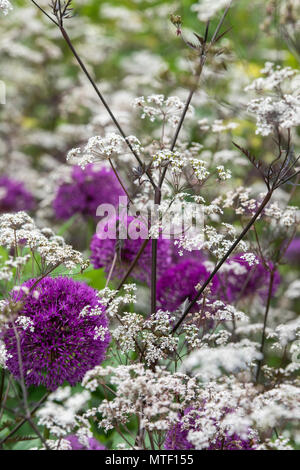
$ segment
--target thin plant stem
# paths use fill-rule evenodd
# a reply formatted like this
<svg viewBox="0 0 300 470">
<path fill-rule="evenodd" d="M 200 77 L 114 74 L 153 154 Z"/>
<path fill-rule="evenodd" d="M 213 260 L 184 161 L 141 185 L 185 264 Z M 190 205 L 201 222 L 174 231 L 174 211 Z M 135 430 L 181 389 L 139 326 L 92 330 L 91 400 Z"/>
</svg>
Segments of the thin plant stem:
<svg viewBox="0 0 300 470">
<path fill-rule="evenodd" d="M 272 188 L 267 194 L 256 212 L 247 225 L 241 233 L 237 239 L 232 245 L 214 269 L 194 298 L 189 304 L 180 318 L 173 328 L 173 334 L 179 328 L 181 324 L 189 313 L 192 308 L 196 303 L 219 270 L 231 254 L 248 232 L 262 212 L 265 207 L 270 200 L 272 196 L 274 190 Z"/>
</svg>

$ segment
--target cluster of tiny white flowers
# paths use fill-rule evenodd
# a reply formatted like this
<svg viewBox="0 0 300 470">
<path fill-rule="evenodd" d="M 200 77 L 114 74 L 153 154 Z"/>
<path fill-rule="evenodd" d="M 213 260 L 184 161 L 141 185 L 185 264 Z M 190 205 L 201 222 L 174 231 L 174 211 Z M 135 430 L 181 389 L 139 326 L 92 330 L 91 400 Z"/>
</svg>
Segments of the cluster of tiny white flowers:
<svg viewBox="0 0 300 470">
<path fill-rule="evenodd" d="M 5 17 L 9 12 L 9 11 L 13 10 L 13 8 L 11 4 L 8 0 L 0 0 L 0 11 Z"/>
<path fill-rule="evenodd" d="M 266 216 L 276 221 L 276 225 L 277 224 L 283 227 L 290 227 L 298 224 L 300 219 L 299 208 L 296 206 L 292 206 L 280 207 L 279 203 L 276 201 L 271 203 L 265 208 L 264 212 Z"/>
<path fill-rule="evenodd" d="M 224 181 L 230 179 L 232 176 L 232 174 L 230 170 L 229 169 L 225 169 L 224 166 L 221 165 L 216 167 L 217 170 L 218 178 L 219 179 L 222 181 Z"/>
<path fill-rule="evenodd" d="M 71 432 L 77 424 L 81 417 L 76 414 L 83 409 L 90 398 L 90 393 L 86 390 L 73 394 L 70 386 L 59 388 L 49 396 L 44 405 L 36 412 L 39 419 L 38 424 L 47 428 L 52 434 L 58 438 L 62 438 Z"/>
<path fill-rule="evenodd" d="M 134 151 L 139 154 L 142 150 L 140 141 L 134 136 L 128 136 L 125 140 L 120 134 L 110 133 L 104 137 L 98 136 L 91 137 L 83 148 L 75 148 L 69 151 L 67 155 L 67 161 L 77 164 L 83 168 L 84 168 L 89 164 L 104 161 L 128 153 L 126 141 L 130 144 Z"/>
<path fill-rule="evenodd" d="M 242 370 L 247 370 L 252 363 L 257 359 L 261 359 L 262 355 L 257 350 L 257 344 L 249 341 L 248 339 L 244 339 L 238 343 L 232 343 L 222 346 L 211 348 L 206 346 L 198 350 L 191 353 L 183 362 L 181 368 L 181 372 L 192 374 L 205 381 L 220 377 L 222 376 L 224 370 L 229 373 L 235 373 Z"/>
<path fill-rule="evenodd" d="M 136 108 L 141 109 L 142 113 L 141 117 L 142 119 L 149 118 L 152 123 L 158 119 L 165 121 L 173 127 L 177 126 L 179 122 L 182 111 L 184 108 L 184 103 L 176 96 L 172 96 L 167 98 L 163 95 L 154 95 L 154 94 L 146 97 L 142 96 L 137 98 L 133 101 L 133 107 Z M 194 108 L 190 107 L 187 113 L 188 117 L 193 115 L 193 109 Z"/>
<path fill-rule="evenodd" d="M 206 167 L 206 162 L 203 161 L 198 159 L 192 158 L 189 162 L 198 180 L 201 182 L 205 181 L 209 176 L 210 174 Z"/>
<path fill-rule="evenodd" d="M 15 323 L 21 327 L 24 331 L 29 330 L 30 332 L 34 332 L 34 325 L 33 321 L 29 317 L 23 316 L 19 316 L 15 321 Z"/>
<path fill-rule="evenodd" d="M 106 313 L 110 316 L 114 316 L 118 314 L 119 309 L 121 305 L 126 305 L 136 303 L 136 293 L 135 295 L 136 288 L 136 284 L 126 284 L 122 286 L 124 291 L 120 296 L 120 292 L 109 288 L 106 288 L 98 292 L 98 296 L 101 300 L 101 304 L 106 308 Z"/>
<path fill-rule="evenodd" d="M 20 243 L 23 248 L 30 248 L 31 251 L 35 251 L 40 254 L 45 263 L 50 266 L 56 266 L 63 264 L 70 270 L 80 265 L 82 269 L 86 269 L 88 265 L 87 261 L 83 259 L 81 253 L 75 250 L 70 245 L 66 245 L 62 237 L 55 236 L 49 228 L 46 232 L 37 228 L 32 218 L 28 216 L 25 212 L 19 212 L 11 214 L 3 214 L 0 218 L 0 245 L 10 248 L 14 247 Z M 23 263 L 23 259 L 20 259 L 18 264 Z M 44 233 L 48 235 L 46 237 Z"/>
<path fill-rule="evenodd" d="M 152 314 L 146 321 L 143 316 L 135 313 L 125 312 L 121 318 L 121 325 L 113 330 L 112 335 L 117 342 L 121 350 L 126 353 L 136 350 L 137 343 L 143 348 L 143 354 L 148 365 L 149 365 L 167 356 L 166 355 L 175 351 L 178 344 L 178 337 L 173 336 L 171 333 L 172 328 L 171 323 L 174 318 L 170 316 L 170 313 L 159 310 L 156 314 Z"/>
<path fill-rule="evenodd" d="M 200 21 L 206 21 L 210 20 L 213 16 L 221 10 L 228 6 L 229 2 L 229 0 L 215 0 L 213 3 L 209 0 L 198 0 L 198 2 L 197 3 L 192 5 L 191 9 L 196 12 Z"/>
<path fill-rule="evenodd" d="M 278 126 L 286 129 L 290 129 L 299 125 L 300 123 L 300 97 L 296 97 L 292 95 L 286 94 L 280 99 L 274 99 L 270 97 L 255 99 L 250 102 L 248 106 L 248 112 L 255 114 L 257 121 L 257 125 L 256 134 L 260 134 L 263 136 L 267 136 L 273 132 L 274 127 Z"/>
<path fill-rule="evenodd" d="M 156 367 L 154 371 L 146 368 L 142 363 L 133 365 L 101 368 L 97 367 L 87 373 L 82 383 L 84 387 L 94 390 L 97 383 L 101 386 L 105 377 L 110 376 L 110 383 L 116 387 L 116 394 L 112 401 L 103 400 L 99 407 L 90 410 L 83 416 L 88 417 L 100 413 L 102 417 L 98 425 L 106 430 L 113 429 L 116 424 L 126 424 L 134 413 L 140 416 L 142 429 L 153 431 L 167 431 L 178 419 L 178 411 L 183 410 L 195 400 L 197 387 L 196 379 L 178 373 L 172 374 L 164 368 Z"/>
<path fill-rule="evenodd" d="M 296 75 L 297 71 L 290 67 L 286 67 L 282 68 L 282 67 L 271 62 L 266 62 L 264 68 L 260 72 L 266 77 L 260 77 L 252 82 L 250 85 L 245 88 L 245 91 L 256 90 L 254 91 L 267 90 L 272 90 L 276 89 L 283 84 L 285 80 L 289 80 Z"/>
<path fill-rule="evenodd" d="M 5 345 L 3 341 L 0 340 L 0 366 L 5 369 L 6 367 L 6 363 L 9 358 L 13 356 L 12 355 L 8 353 Z"/>
<path fill-rule="evenodd" d="M 169 165 L 169 167 L 172 173 L 176 174 L 180 174 L 181 173 L 183 168 L 187 163 L 186 159 L 178 152 L 171 152 L 170 150 L 164 149 L 165 150 L 161 150 L 153 156 L 153 167 L 156 168 L 162 166 Z"/>
</svg>

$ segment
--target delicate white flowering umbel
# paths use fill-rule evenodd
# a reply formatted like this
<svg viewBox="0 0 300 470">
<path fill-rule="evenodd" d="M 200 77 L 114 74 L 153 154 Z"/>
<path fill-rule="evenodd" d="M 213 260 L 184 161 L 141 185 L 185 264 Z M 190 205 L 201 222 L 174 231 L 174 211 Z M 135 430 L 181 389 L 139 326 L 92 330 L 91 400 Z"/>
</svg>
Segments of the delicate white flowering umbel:
<svg viewBox="0 0 300 470">
<path fill-rule="evenodd" d="M 110 133 L 104 137 L 98 136 L 91 137 L 83 148 L 75 148 L 69 151 L 66 159 L 71 163 L 75 163 L 84 168 L 89 164 L 104 161 L 127 153 L 128 155 L 129 150 L 127 146 L 126 141 L 129 143 L 134 151 L 139 154 L 142 149 L 139 140 L 134 136 L 129 136 L 125 139 L 118 134 Z"/>
<path fill-rule="evenodd" d="M 142 96 L 135 99 L 133 105 L 135 108 L 140 109 L 142 113 L 141 116 L 142 119 L 149 118 L 152 123 L 158 119 L 168 123 L 171 127 L 175 127 L 178 125 L 181 115 L 182 111 L 184 108 L 184 103 L 176 96 L 172 96 L 167 98 L 163 95 L 150 95 L 146 97 Z M 188 116 L 193 116 L 193 109 L 191 106 L 188 111 Z"/>
<path fill-rule="evenodd" d="M 286 94 L 280 99 L 274 99 L 270 97 L 255 99 L 250 102 L 248 107 L 248 111 L 256 115 L 257 123 L 257 127 L 256 134 L 260 134 L 264 136 L 271 134 L 276 126 L 286 129 L 290 129 L 299 125 L 300 123 L 300 97 L 295 97 L 295 96 Z"/>
<path fill-rule="evenodd" d="M 65 244 L 63 237 L 55 236 L 52 230 L 45 231 L 38 229 L 33 220 L 30 216 L 24 212 L 19 212 L 12 214 L 3 214 L 0 218 L 0 245 L 9 248 L 16 248 L 20 243 L 24 248 L 28 248 L 33 252 L 37 252 L 42 258 L 46 265 L 54 267 L 63 264 L 69 269 L 74 269 L 79 264 L 83 270 L 88 266 L 88 262 L 84 260 L 80 252 L 76 251 L 69 245 Z M 24 260 L 20 259 L 12 264 L 15 266 L 18 262 L 20 266 Z"/>
<path fill-rule="evenodd" d="M 213 2 L 210 0 L 198 0 L 197 4 L 192 5 L 191 9 L 197 13 L 198 17 L 201 21 L 207 21 L 209 20 L 215 15 L 223 9 L 229 5 L 230 1 L 228 0 L 214 0 Z"/>
<path fill-rule="evenodd" d="M 13 10 L 12 4 L 7 0 L 0 0 L 0 13 L 2 13 L 5 17 L 9 12 L 9 11 Z"/>
</svg>

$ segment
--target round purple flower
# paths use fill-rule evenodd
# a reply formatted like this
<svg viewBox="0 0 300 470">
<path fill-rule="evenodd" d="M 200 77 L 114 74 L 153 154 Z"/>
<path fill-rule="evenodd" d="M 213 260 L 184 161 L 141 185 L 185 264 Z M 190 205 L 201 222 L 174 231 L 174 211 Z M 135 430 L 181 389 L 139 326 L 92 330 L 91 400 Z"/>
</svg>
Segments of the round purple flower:
<svg viewBox="0 0 300 470">
<path fill-rule="evenodd" d="M 117 207 L 119 200 L 119 196 L 124 196 L 124 192 L 112 170 L 105 167 L 98 169 L 92 163 L 84 169 L 76 165 L 72 170 L 71 182 L 65 182 L 59 188 L 53 203 L 53 208 L 58 219 L 67 220 L 76 213 L 80 213 L 85 217 L 89 216 L 96 217 L 97 207 L 101 204 L 110 204 Z"/>
<path fill-rule="evenodd" d="M 70 435 L 65 438 L 65 439 L 69 441 L 72 447 L 72 450 L 106 450 L 106 447 L 97 440 L 96 439 L 92 437 L 88 439 L 88 443 L 89 443 L 88 447 L 85 446 L 81 443 L 76 435 Z"/>
<path fill-rule="evenodd" d="M 91 260 L 95 269 L 103 268 L 107 274 L 110 270 L 115 256 L 115 253 L 117 257 L 115 266 L 113 272 L 113 277 L 121 278 L 126 272 L 132 262 L 135 258 L 145 240 L 141 238 L 135 239 L 127 238 L 122 240 L 118 236 L 118 227 L 119 219 L 114 218 L 109 222 L 109 226 L 117 227 L 115 239 L 113 237 L 104 239 L 103 234 L 106 230 L 97 233 L 93 236 L 90 247 L 91 249 Z M 152 244 L 150 240 L 145 248 L 136 265 L 132 273 L 134 278 L 143 282 L 149 282 L 151 278 L 151 268 Z M 157 261 L 157 270 L 158 276 L 169 266 L 171 261 L 170 240 L 158 238 Z M 129 231 L 129 237 L 131 224 L 135 224 L 137 219 L 129 216 L 124 223 L 124 228 Z"/>
<path fill-rule="evenodd" d="M 23 304 L 15 321 L 20 340 L 24 379 L 27 385 L 44 385 L 49 389 L 54 390 L 66 381 L 73 385 L 81 381 L 85 373 L 104 360 L 110 337 L 107 327 L 108 323 L 104 310 L 100 303 L 95 290 L 83 283 L 69 278 L 61 277 L 56 278 L 46 277 L 40 281 L 34 289 L 27 296 L 21 291 L 13 291 L 11 296 L 14 301 L 21 301 Z M 1 331 L 9 356 L 7 367 L 16 378 L 20 378 L 20 374 L 16 335 L 11 323 L 6 330 Z M 33 286 L 36 280 L 32 279 L 22 284 L 29 289 Z M 85 312 L 81 313 L 85 307 Z"/>
<path fill-rule="evenodd" d="M 292 240 L 287 249 L 284 256 L 289 263 L 292 264 L 299 265 L 300 261 L 300 238 L 296 238 Z"/>
<path fill-rule="evenodd" d="M 6 176 L 0 176 L 0 213 L 12 212 L 25 211 L 32 211 L 35 205 L 34 199 L 31 193 L 25 189 L 24 185 L 22 182 L 14 180 Z"/>
<path fill-rule="evenodd" d="M 175 311 L 187 298 L 190 302 L 197 294 L 196 285 L 204 283 L 210 274 L 202 262 L 191 258 L 189 258 L 167 269 L 158 281 L 157 286 L 157 296 L 159 307 L 164 310 Z M 215 294 L 219 283 L 216 275 L 210 284 L 211 294 Z M 193 309 L 197 311 L 197 304 Z"/>
<path fill-rule="evenodd" d="M 190 416 L 188 419 L 188 423 L 181 420 L 170 428 L 166 436 L 164 447 L 167 450 L 188 450 L 195 449 L 195 447 L 188 439 L 188 435 L 190 431 L 197 431 L 197 428 L 195 420 L 195 416 Z M 254 440 L 250 438 L 250 432 L 249 434 L 249 438 L 242 438 L 235 433 L 231 435 L 227 432 L 224 436 L 218 435 L 218 430 L 216 424 L 216 439 L 207 447 L 202 450 L 255 450 L 255 444 Z M 191 408 L 187 408 L 183 414 L 186 415 L 191 411 Z"/>
<path fill-rule="evenodd" d="M 224 265 L 221 274 L 219 274 L 220 283 L 219 296 L 229 302 L 234 302 L 254 295 L 258 295 L 263 299 L 267 298 L 270 279 L 270 272 L 273 268 L 273 263 L 269 261 L 267 266 L 260 259 L 258 264 L 250 265 L 247 260 L 242 258 L 243 254 L 241 253 L 229 258 Z M 278 272 L 276 269 L 274 276 L 272 291 L 272 295 L 274 295 L 280 283 L 280 277 Z"/>
</svg>

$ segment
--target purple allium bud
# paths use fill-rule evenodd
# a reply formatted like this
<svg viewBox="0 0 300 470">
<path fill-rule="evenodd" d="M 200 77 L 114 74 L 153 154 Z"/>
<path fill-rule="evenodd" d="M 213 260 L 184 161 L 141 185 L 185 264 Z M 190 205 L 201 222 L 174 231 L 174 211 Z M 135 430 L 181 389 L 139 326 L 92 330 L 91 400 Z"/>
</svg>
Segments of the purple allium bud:
<svg viewBox="0 0 300 470">
<path fill-rule="evenodd" d="M 0 176 L 0 213 L 12 212 L 25 211 L 30 211 L 34 209 L 35 204 L 34 199 L 31 193 L 26 190 L 23 183 L 19 181 L 14 180 L 6 176 Z"/>
<path fill-rule="evenodd" d="M 191 300 L 196 296 L 197 292 L 195 287 L 199 284 L 203 284 L 209 276 L 209 273 L 202 262 L 191 258 L 189 258 L 177 264 L 172 266 L 162 275 L 157 284 L 157 297 L 159 307 L 164 310 L 175 311 L 186 299 Z M 219 283 L 216 275 L 210 284 L 211 293 L 215 294 Z M 197 311 L 197 304 L 195 308 Z"/>
<path fill-rule="evenodd" d="M 104 268 L 105 272 L 108 273 L 112 265 L 115 254 L 117 254 L 117 261 L 113 273 L 113 277 L 122 277 L 126 272 L 145 240 L 141 238 L 135 240 L 130 238 L 124 239 L 112 239 L 108 238 L 104 239 L 99 238 L 100 234 L 95 234 L 92 239 L 91 244 L 91 260 L 95 269 Z M 132 273 L 134 278 L 142 282 L 149 282 L 151 278 L 151 266 L 152 246 L 151 239 L 149 241 L 138 261 L 138 262 Z M 157 261 L 157 272 L 160 276 L 164 270 L 170 265 L 171 259 L 170 240 L 158 238 Z M 127 216 L 125 224 L 126 231 L 129 226 L 135 220 L 132 216 Z M 110 223 L 117 226 L 119 219 L 115 217 Z"/>
<path fill-rule="evenodd" d="M 225 270 L 219 275 L 220 283 L 220 297 L 230 302 L 235 302 L 250 296 L 258 295 L 264 300 L 268 295 L 269 286 L 270 280 L 270 272 L 273 268 L 273 262 L 268 261 L 266 266 L 261 259 L 258 264 L 250 265 L 247 260 L 242 258 L 243 254 L 241 253 L 229 258 L 224 265 Z M 274 295 L 280 283 L 280 277 L 278 272 L 276 269 L 274 276 L 272 291 L 272 295 Z"/>
<path fill-rule="evenodd" d="M 59 188 L 53 203 L 53 208 L 58 219 L 67 220 L 76 213 L 80 213 L 85 217 L 89 216 L 96 217 L 96 213 L 97 207 L 101 204 L 110 204 L 117 207 L 119 200 L 119 196 L 124 196 L 124 192 L 112 170 L 105 167 L 98 169 L 90 163 L 85 169 L 75 166 L 72 172 L 72 181 L 63 183 Z"/>
<path fill-rule="evenodd" d="M 292 264 L 299 265 L 300 263 L 300 238 L 296 238 L 292 240 L 287 249 L 284 256 L 289 263 Z"/>
<path fill-rule="evenodd" d="M 65 438 L 65 439 L 70 442 L 71 446 L 72 446 L 72 450 L 106 450 L 106 447 L 97 440 L 96 439 L 92 437 L 88 439 L 89 444 L 88 447 L 85 446 L 81 443 L 76 435 L 70 435 Z"/>
<path fill-rule="evenodd" d="M 167 432 L 164 447 L 167 450 L 188 450 L 195 449 L 195 447 L 188 439 L 188 435 L 190 431 L 197 431 L 197 428 L 195 416 L 188 417 L 188 423 L 181 420 L 170 428 L 172 429 Z M 242 438 L 235 433 L 230 436 L 227 432 L 226 435 L 218 438 L 203 450 L 255 450 L 256 446 L 254 441 L 251 437 L 249 432 L 249 438 Z M 191 408 L 187 408 L 184 413 L 184 415 L 188 414 L 191 410 Z M 216 429 L 216 434 L 218 433 L 217 426 L 215 423 Z"/>
<path fill-rule="evenodd" d="M 107 327 L 108 321 L 94 289 L 81 282 L 65 277 L 52 278 L 47 276 L 39 282 L 32 292 L 26 295 L 21 291 L 12 291 L 11 298 L 15 301 L 22 301 L 23 305 L 15 322 L 20 340 L 24 379 L 27 385 L 45 385 L 49 390 L 54 390 L 66 381 L 73 385 L 81 381 L 87 371 L 100 364 L 104 360 L 110 337 Z M 16 337 L 12 324 L 9 324 L 7 329 L 2 330 L 2 336 L 10 356 L 6 366 L 16 378 L 20 378 L 19 362 Z M 22 285 L 30 289 L 37 280 L 31 279 Z M 30 328 L 23 328 L 24 317 L 29 319 Z M 84 314 L 80 314 L 85 307 L 87 308 Z M 18 317 L 22 317 L 22 322 L 18 321 Z"/>
</svg>

